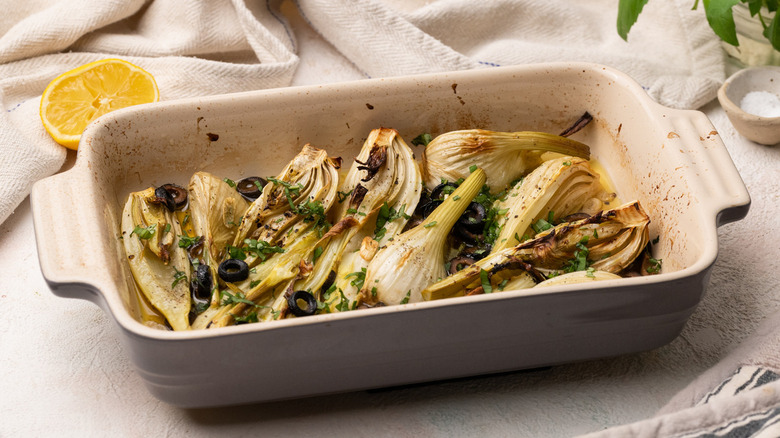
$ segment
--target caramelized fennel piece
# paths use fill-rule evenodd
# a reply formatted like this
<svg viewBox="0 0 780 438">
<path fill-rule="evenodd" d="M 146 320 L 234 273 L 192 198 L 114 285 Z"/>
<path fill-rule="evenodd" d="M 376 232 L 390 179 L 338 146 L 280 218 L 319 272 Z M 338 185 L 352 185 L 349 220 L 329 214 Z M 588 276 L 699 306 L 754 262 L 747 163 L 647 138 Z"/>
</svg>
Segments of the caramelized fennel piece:
<svg viewBox="0 0 780 438">
<path fill-rule="evenodd" d="M 212 318 L 209 328 L 223 327 L 235 324 L 239 318 L 246 317 L 253 312 L 258 321 L 262 319 L 273 319 L 273 310 L 271 306 L 275 299 L 274 292 L 281 286 L 298 275 L 300 268 L 301 259 L 318 239 L 316 230 L 310 229 L 286 247 L 284 252 L 276 254 L 271 258 L 257 284 L 245 280 L 239 284 L 226 283 L 227 293 L 220 306 L 213 315 L 205 315 Z M 203 322 L 198 320 L 198 326 L 202 326 Z"/>
<path fill-rule="evenodd" d="M 626 268 L 647 246 L 649 218 L 636 200 L 617 208 L 600 212 L 588 218 L 573 222 L 561 224 L 540 234 L 536 238 L 491 254 L 451 276 L 431 285 L 421 292 L 424 300 L 431 300 L 466 295 L 470 293 L 478 293 L 487 286 L 493 290 L 499 290 L 500 283 L 518 276 L 530 276 L 538 282 L 544 280 L 545 276 L 569 270 L 584 270 L 588 268 L 615 274 Z"/>
<path fill-rule="evenodd" d="M 164 315 L 171 327 L 177 331 L 190 329 L 188 317 L 191 305 L 188 280 L 190 276 L 190 264 L 185 250 L 174 245 L 175 237 L 182 234 L 181 226 L 174 213 L 155 201 L 154 187 L 143 191 L 131 193 L 124 207 L 121 226 L 125 250 L 132 273 L 138 287 L 151 304 Z"/>
<path fill-rule="evenodd" d="M 479 192 L 487 177 L 482 169 L 477 168 L 466 178 L 464 182 L 431 213 L 422 223 L 398 236 L 377 252 L 367 267 L 365 278 L 360 294 L 360 301 L 369 305 L 381 303 L 385 305 L 418 302 L 422 300 L 420 293 L 426 286 L 437 280 L 446 276 L 444 255 L 450 230 L 466 209 L 471 201 Z"/>
<path fill-rule="evenodd" d="M 325 283 L 322 279 L 332 275 L 333 280 L 326 297 L 322 297 L 330 312 L 355 308 L 357 303 L 359 278 L 367 267 L 377 250 L 401 232 L 417 206 L 422 190 L 422 179 L 420 171 L 411 149 L 395 130 L 382 128 L 371 132 L 342 185 L 340 193 L 349 193 L 347 200 L 334 208 L 334 215 L 356 225 L 339 235 L 333 236 L 321 258 L 332 255 L 337 257 L 326 260 L 320 268 L 319 261 L 315 264 L 316 272 L 296 287 L 320 291 Z"/>
<path fill-rule="evenodd" d="M 583 207 L 587 205 L 594 210 L 584 212 L 591 215 L 602 209 L 603 201 L 609 198 L 599 182 L 599 175 L 589 167 L 588 161 L 577 157 L 565 156 L 544 162 L 512 187 L 503 199 L 495 202 L 494 208 L 508 213 L 498 217 L 497 222 L 501 230 L 493 245 L 492 252 L 496 252 L 515 245 L 535 234 L 530 226 L 540 219 L 548 219 L 548 213 L 553 212 L 555 222 L 571 214 L 583 212 Z"/>
<path fill-rule="evenodd" d="M 226 282 L 220 279 L 220 299 L 216 308 L 212 308 L 198 316 L 194 324 L 198 327 L 218 327 L 236 323 L 236 316 L 249 317 L 248 313 L 261 309 L 278 286 L 296 276 L 300 267 L 300 262 L 310 250 L 312 246 L 330 227 L 326 215 L 336 198 L 340 159 L 330 159 L 324 150 L 314 148 L 307 144 L 276 178 L 270 178 L 261 195 L 249 207 L 245 213 L 233 242 L 234 246 L 244 251 L 246 264 L 250 268 L 248 278 L 238 282 Z"/>
<path fill-rule="evenodd" d="M 338 170 L 341 164 L 341 158 L 329 158 L 324 150 L 315 148 L 307 143 L 302 149 L 275 178 L 270 178 L 259 198 L 252 202 L 243 217 L 233 241 L 235 247 L 247 247 L 246 239 L 263 241 L 272 246 L 283 246 L 311 226 L 327 228 L 327 223 L 324 215 L 336 199 L 338 183 Z M 256 255 L 248 254 L 247 262 L 251 267 L 258 262 Z"/>
<path fill-rule="evenodd" d="M 604 271 L 595 271 L 577 271 L 556 276 L 543 281 L 533 286 L 538 288 L 543 287 L 574 284 L 623 278 L 616 274 Z"/>
<path fill-rule="evenodd" d="M 537 166 L 542 162 L 542 153 L 553 152 L 587 159 L 591 156 L 589 146 L 572 139 L 542 132 L 499 132 L 476 129 L 447 132 L 436 137 L 426 146 L 422 159 L 423 176 L 429 188 L 433 188 L 442 181 L 456 181 L 469 175 L 471 166 L 481 167 L 486 173 L 488 186 L 495 191 L 503 190 L 506 186 Z"/>
<path fill-rule="evenodd" d="M 206 264 L 211 272 L 212 281 L 215 286 L 218 278 L 217 267 L 227 257 L 226 250 L 227 245 L 232 243 L 238 230 L 238 224 L 248 208 L 249 204 L 236 190 L 223 180 L 207 172 L 197 172 L 191 177 L 188 188 L 189 200 L 189 212 L 194 236 L 200 236 L 203 240 L 189 249 L 190 258 L 198 260 L 198 264 Z M 211 301 L 211 306 L 217 306 L 219 302 L 219 289 L 214 286 Z"/>
</svg>

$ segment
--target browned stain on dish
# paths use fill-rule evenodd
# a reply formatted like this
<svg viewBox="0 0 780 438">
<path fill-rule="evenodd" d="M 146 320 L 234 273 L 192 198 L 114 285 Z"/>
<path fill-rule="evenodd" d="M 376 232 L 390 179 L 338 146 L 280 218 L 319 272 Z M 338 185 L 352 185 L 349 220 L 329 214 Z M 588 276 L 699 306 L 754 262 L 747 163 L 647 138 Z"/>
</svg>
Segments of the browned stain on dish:
<svg viewBox="0 0 780 438">
<path fill-rule="evenodd" d="M 215 142 L 219 139 L 219 135 L 214 133 L 208 133 L 206 134 L 210 142 Z"/>
<path fill-rule="evenodd" d="M 461 105 L 465 105 L 465 101 L 463 100 L 461 96 L 457 95 L 457 89 L 458 85 L 457 83 L 453 83 L 451 86 L 453 92 L 456 96 Z"/>
<path fill-rule="evenodd" d="M 374 106 L 369 103 L 366 103 L 366 107 L 370 110 L 373 110 L 374 108 Z"/>
<path fill-rule="evenodd" d="M 671 139 L 674 138 L 680 138 L 679 134 L 675 133 L 677 132 L 670 131 L 667 136 L 667 138 Z"/>
</svg>

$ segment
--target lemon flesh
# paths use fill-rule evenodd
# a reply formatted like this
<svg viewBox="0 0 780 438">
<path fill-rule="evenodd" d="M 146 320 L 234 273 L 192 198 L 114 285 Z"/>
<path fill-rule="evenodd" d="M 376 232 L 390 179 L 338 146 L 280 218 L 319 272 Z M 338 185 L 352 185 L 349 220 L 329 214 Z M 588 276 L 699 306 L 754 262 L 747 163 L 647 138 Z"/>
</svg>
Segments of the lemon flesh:
<svg viewBox="0 0 780 438">
<path fill-rule="evenodd" d="M 71 149 L 77 149 L 82 133 L 89 123 L 108 112 L 138 104 L 155 102 L 159 100 L 159 91 L 153 76 L 144 70 L 126 61 L 118 59 L 106 59 L 86 64 L 64 73 L 53 80 L 46 88 L 41 98 L 40 115 L 45 129 L 56 142 Z"/>
</svg>

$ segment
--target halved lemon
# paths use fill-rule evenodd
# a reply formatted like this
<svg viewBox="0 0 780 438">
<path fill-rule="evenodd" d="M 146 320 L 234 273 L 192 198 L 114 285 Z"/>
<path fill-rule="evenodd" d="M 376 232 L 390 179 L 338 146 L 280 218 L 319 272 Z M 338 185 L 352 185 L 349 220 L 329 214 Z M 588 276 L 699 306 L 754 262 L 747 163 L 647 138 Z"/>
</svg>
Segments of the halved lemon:
<svg viewBox="0 0 780 438">
<path fill-rule="evenodd" d="M 159 91 L 155 80 L 151 74 L 141 68 L 121 59 L 105 59 L 83 65 L 60 75 L 48 85 L 42 95 L 40 107 L 40 116 L 45 129 L 57 143 L 76 151 L 83 131 L 90 122 L 111 111 L 139 104 L 159 101 Z"/>
</svg>

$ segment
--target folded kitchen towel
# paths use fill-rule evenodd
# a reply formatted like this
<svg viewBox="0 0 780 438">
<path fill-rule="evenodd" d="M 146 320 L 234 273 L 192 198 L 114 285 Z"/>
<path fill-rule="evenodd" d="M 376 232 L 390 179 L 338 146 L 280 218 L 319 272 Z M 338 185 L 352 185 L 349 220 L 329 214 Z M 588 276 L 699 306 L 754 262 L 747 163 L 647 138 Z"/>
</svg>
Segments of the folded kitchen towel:
<svg viewBox="0 0 780 438">
<path fill-rule="evenodd" d="M 686 438 L 722 437 L 748 438 L 775 438 L 780 436 L 780 313 L 776 313 L 763 321 L 755 333 L 715 366 L 702 374 L 676 395 L 655 417 L 635 423 L 612 428 L 602 432 L 586 435 L 587 438 L 600 438 L 632 436 L 649 438 L 658 436 Z"/>
<path fill-rule="evenodd" d="M 650 1 L 625 43 L 616 32 L 617 2 L 613 0 L 591 0 L 583 3 L 566 0 L 496 0 L 488 2 L 475 2 L 471 0 L 444 0 L 423 2 L 411 0 L 295 0 L 305 20 L 367 76 L 375 77 L 493 66 L 560 61 L 585 61 L 609 65 L 630 74 L 661 104 L 679 108 L 696 108 L 713 99 L 724 75 L 723 55 L 718 42 L 704 18 L 702 7 L 692 11 L 690 0 Z"/>
<path fill-rule="evenodd" d="M 242 1 L 153 0 L 82 0 L 77 2 L 62 0 L 17 6 L 20 11 L 29 13 L 10 26 L 0 40 L 0 104 L 3 110 L 0 120 L 0 222 L 4 221 L 28 194 L 34 181 L 58 172 L 66 158 L 66 150 L 54 142 L 43 129 L 38 113 L 40 97 L 47 84 L 59 74 L 83 64 L 104 58 L 119 57 L 141 66 L 157 78 L 162 100 L 285 86 L 289 86 L 299 60 L 294 51 L 295 43 L 284 20 L 262 1 L 250 6 Z"/>
</svg>

